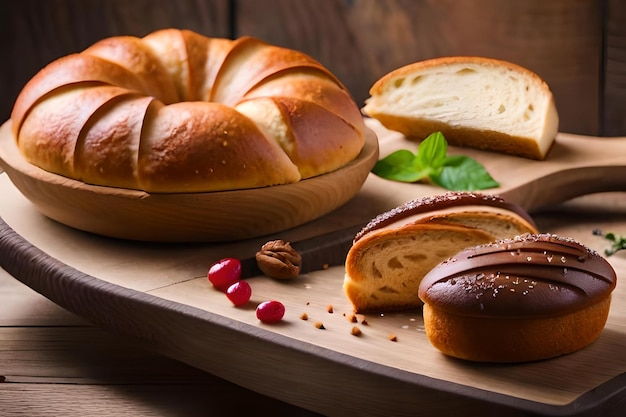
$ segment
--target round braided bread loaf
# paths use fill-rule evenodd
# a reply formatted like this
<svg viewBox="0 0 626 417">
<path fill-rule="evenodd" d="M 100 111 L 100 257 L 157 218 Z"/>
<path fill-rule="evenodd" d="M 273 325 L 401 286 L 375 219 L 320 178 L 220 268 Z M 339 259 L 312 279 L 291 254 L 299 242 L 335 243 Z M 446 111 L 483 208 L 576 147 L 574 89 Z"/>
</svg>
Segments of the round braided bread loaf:
<svg viewBox="0 0 626 417">
<path fill-rule="evenodd" d="M 199 192 L 244 189 L 291 183 L 338 169 L 357 157 L 364 144 L 362 117 L 358 108 L 344 86 L 320 63 L 300 52 L 271 45 L 249 36 L 235 40 L 209 38 L 187 30 L 164 29 L 143 37 L 121 36 L 105 39 L 81 52 L 63 57 L 46 66 L 26 84 L 16 101 L 11 116 L 12 128 L 18 147 L 28 162 L 45 170 L 91 184 L 142 190 L 149 192 Z"/>
</svg>

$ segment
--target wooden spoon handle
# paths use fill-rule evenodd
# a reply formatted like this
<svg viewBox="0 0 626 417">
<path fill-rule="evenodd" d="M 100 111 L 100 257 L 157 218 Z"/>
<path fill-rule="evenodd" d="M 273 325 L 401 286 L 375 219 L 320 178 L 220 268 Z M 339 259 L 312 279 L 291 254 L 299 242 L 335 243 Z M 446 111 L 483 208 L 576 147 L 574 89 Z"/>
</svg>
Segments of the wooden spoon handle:
<svg viewBox="0 0 626 417">
<path fill-rule="evenodd" d="M 537 178 L 530 182 L 524 183 L 499 193 L 505 199 L 518 204 L 525 209 L 530 212 L 541 207 L 561 203 L 573 198 L 589 194 L 604 192 L 626 191 L 626 165 L 616 165 L 614 166 L 598 166 L 580 167 L 559 171 Z"/>
<path fill-rule="evenodd" d="M 508 171 L 502 168 L 502 161 L 496 162 L 499 175 L 507 181 L 499 194 L 508 200 L 516 203 L 529 211 L 545 206 L 563 202 L 575 197 L 593 193 L 619 191 L 626 191 L 626 138 L 603 138 L 563 134 L 559 134 L 552 149 L 545 161 L 532 161 L 520 159 L 505 161 L 513 166 Z M 511 174 L 509 179 L 507 173 Z"/>
</svg>

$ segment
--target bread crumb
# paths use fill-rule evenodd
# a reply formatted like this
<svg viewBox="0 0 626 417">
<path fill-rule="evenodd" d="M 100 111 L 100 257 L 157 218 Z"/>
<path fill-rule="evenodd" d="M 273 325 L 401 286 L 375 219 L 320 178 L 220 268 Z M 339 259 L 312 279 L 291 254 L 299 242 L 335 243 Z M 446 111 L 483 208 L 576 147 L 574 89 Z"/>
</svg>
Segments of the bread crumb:
<svg viewBox="0 0 626 417">
<path fill-rule="evenodd" d="M 362 332 L 361 331 L 357 326 L 353 326 L 351 330 L 351 334 L 354 336 L 361 336 Z"/>
<path fill-rule="evenodd" d="M 361 324 L 366 325 L 368 325 L 369 324 L 365 318 L 363 318 L 363 321 L 362 319 Z"/>
<path fill-rule="evenodd" d="M 329 268 L 329 264 L 326 263 L 322 265 L 322 269 L 325 270 L 327 270 Z"/>
<path fill-rule="evenodd" d="M 351 314 L 347 317 L 349 321 L 353 323 L 357 323 L 358 322 L 358 318 L 357 318 L 356 314 L 352 313 L 354 314 Z"/>
<path fill-rule="evenodd" d="M 316 321 L 314 324 L 314 326 L 318 329 L 325 330 L 325 328 L 322 322 L 320 321 Z"/>
<path fill-rule="evenodd" d="M 308 314 L 305 312 L 301 314 L 300 317 L 301 320 L 306 320 L 304 321 L 308 320 Z"/>
<path fill-rule="evenodd" d="M 397 337 L 394 333 L 390 333 L 388 336 L 388 340 L 392 341 L 393 342 L 397 342 Z"/>
<path fill-rule="evenodd" d="M 329 313 L 333 313 L 334 311 L 333 307 L 330 303 L 327 307 L 327 312 Z"/>
</svg>

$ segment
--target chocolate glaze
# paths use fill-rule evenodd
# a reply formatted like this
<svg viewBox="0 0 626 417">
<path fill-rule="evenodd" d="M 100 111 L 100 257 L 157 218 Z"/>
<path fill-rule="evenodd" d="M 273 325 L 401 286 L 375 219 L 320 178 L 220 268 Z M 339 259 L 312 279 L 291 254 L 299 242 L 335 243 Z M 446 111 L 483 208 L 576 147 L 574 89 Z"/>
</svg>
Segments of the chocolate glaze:
<svg viewBox="0 0 626 417">
<path fill-rule="evenodd" d="M 357 233 L 354 239 L 355 242 L 367 234 L 373 231 L 384 227 L 394 222 L 413 215 L 431 212 L 429 211 L 444 209 L 452 207 L 458 207 L 474 205 L 482 205 L 506 209 L 519 215 L 532 225 L 536 227 L 535 223 L 528 213 L 518 205 L 508 202 L 496 195 L 486 195 L 478 193 L 468 192 L 449 192 L 444 194 L 413 200 L 377 216 L 373 219 Z"/>
<path fill-rule="evenodd" d="M 467 249 L 436 266 L 423 279 L 419 288 L 419 297 L 424 302 L 451 313 L 481 317 L 491 317 L 522 318 L 532 316 L 554 316 L 582 309 L 609 296 L 616 284 L 616 273 L 607 260 L 594 251 L 571 239 L 549 234 L 525 235 Z"/>
</svg>

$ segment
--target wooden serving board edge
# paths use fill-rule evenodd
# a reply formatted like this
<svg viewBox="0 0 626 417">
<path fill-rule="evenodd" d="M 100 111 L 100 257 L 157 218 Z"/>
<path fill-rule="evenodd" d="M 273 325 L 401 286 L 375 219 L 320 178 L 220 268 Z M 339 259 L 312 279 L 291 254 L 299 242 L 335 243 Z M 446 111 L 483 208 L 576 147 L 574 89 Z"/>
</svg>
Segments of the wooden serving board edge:
<svg viewBox="0 0 626 417">
<path fill-rule="evenodd" d="M 426 416 L 436 414 L 447 415 L 453 409 L 465 415 L 492 413 L 514 416 L 541 415 L 576 416 L 595 415 L 599 409 L 617 409 L 626 402 L 626 373 L 622 373 L 568 404 L 561 406 L 544 404 L 432 378 L 363 360 L 243 323 L 200 309 L 171 301 L 104 281 L 79 271 L 47 254 L 23 238 L 0 218 L 0 266 L 17 279 L 62 307 L 102 327 L 138 340 L 155 351 L 265 395 L 326 415 L 358 414 L 363 415 Z M 223 355 L 215 358 L 197 357 L 187 353 L 186 344 L 214 344 L 223 344 Z M 181 317 L 193 323 L 194 332 L 168 337 L 160 323 L 179 321 Z M 325 374 L 332 375 L 327 385 L 319 385 L 319 378 L 308 379 L 306 375 Z M 361 391 L 380 392 L 380 398 L 364 401 Z M 285 378 L 284 373 L 298 373 L 301 377 L 297 389 L 292 386 L 292 376 Z M 107 315 L 100 312 L 108 305 L 116 305 Z M 271 352 L 266 358 L 247 352 Z M 127 305 L 125 309 L 119 309 L 119 303 Z M 100 311 L 94 311 L 91 306 L 98 306 Z M 84 302 L 85 298 L 98 302 Z M 224 373 L 225 363 L 229 370 Z"/>
</svg>

